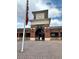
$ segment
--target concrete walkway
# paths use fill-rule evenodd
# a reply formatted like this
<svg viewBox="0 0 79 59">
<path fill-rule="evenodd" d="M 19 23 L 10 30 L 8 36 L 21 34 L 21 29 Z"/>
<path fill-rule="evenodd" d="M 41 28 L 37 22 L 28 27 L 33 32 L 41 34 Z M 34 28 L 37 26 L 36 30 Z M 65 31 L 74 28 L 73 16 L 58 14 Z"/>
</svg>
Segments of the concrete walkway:
<svg viewBox="0 0 79 59">
<path fill-rule="evenodd" d="M 57 41 L 25 41 L 24 50 L 24 52 L 22 53 L 20 52 L 21 46 L 21 41 L 18 41 L 17 44 L 17 59 L 62 59 L 62 42 L 60 41 L 55 40 Z"/>
</svg>

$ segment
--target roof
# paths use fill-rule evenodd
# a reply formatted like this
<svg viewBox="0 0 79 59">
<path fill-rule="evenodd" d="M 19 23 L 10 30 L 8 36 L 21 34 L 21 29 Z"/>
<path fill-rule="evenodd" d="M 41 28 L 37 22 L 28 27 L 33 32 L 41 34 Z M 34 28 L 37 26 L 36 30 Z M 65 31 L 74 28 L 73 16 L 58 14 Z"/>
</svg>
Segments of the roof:
<svg viewBox="0 0 79 59">
<path fill-rule="evenodd" d="M 48 12 L 48 10 L 42 10 L 38 11 L 34 11 L 31 13 L 37 13 Z"/>
<path fill-rule="evenodd" d="M 62 29 L 62 26 L 52 26 L 54 27 L 50 27 L 50 29 Z"/>
<path fill-rule="evenodd" d="M 55 31 L 59 30 L 62 30 L 62 26 L 55 26 L 53 27 L 49 27 L 51 31 L 52 30 L 57 30 Z M 19 33 L 23 33 L 23 28 L 18 28 L 17 31 Z M 31 28 L 26 28 L 26 32 L 29 33 L 30 33 Z"/>
<path fill-rule="evenodd" d="M 51 29 L 62 29 L 62 26 L 54 26 L 52 27 L 48 27 Z M 17 30 L 19 30 L 23 31 L 23 28 L 17 28 Z M 26 28 L 26 30 L 30 30 L 32 28 Z"/>
</svg>

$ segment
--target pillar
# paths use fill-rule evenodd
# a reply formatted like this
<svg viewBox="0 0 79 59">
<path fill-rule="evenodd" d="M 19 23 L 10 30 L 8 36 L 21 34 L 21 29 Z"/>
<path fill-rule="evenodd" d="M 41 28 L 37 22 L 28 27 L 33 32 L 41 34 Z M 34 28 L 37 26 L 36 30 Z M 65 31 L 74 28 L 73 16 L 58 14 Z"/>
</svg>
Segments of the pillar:
<svg viewBox="0 0 79 59">
<path fill-rule="evenodd" d="M 58 32 L 58 36 L 59 38 L 57 39 L 61 40 L 61 34 L 62 33 Z"/>
<path fill-rule="evenodd" d="M 45 41 L 49 41 L 50 39 L 50 29 L 47 27 L 44 28 L 45 36 Z"/>
<path fill-rule="evenodd" d="M 31 28 L 30 36 L 30 40 L 35 41 L 35 28 Z"/>
</svg>

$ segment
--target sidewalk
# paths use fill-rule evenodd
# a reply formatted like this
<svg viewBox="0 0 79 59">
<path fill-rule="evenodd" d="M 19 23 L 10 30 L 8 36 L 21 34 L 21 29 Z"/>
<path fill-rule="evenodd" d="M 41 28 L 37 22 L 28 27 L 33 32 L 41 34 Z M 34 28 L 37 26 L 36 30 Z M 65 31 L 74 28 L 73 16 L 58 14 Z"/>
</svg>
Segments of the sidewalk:
<svg viewBox="0 0 79 59">
<path fill-rule="evenodd" d="M 25 40 L 24 51 L 22 54 L 20 51 L 21 45 L 21 41 L 18 41 L 17 46 L 17 59 L 62 59 L 62 45 L 61 41 L 26 41 Z"/>
</svg>

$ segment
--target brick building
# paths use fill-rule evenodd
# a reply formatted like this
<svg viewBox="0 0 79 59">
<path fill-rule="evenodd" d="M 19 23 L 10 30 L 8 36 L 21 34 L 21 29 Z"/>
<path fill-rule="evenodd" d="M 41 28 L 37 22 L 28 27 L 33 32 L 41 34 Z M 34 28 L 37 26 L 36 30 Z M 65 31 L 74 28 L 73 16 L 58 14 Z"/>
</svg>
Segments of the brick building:
<svg viewBox="0 0 79 59">
<path fill-rule="evenodd" d="M 62 27 L 61 26 L 49 27 L 50 22 L 50 18 L 48 18 L 48 10 L 41 10 L 43 11 L 38 11 L 32 12 L 34 16 L 34 18 L 31 22 L 31 28 L 26 28 L 25 35 L 25 40 L 47 40 L 45 41 L 50 40 L 61 40 L 62 38 Z M 18 40 L 22 39 L 23 33 L 23 28 L 19 28 L 18 30 L 17 28 L 17 34 Z M 38 37 L 41 36 L 41 38 Z"/>
</svg>

